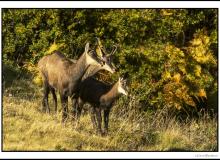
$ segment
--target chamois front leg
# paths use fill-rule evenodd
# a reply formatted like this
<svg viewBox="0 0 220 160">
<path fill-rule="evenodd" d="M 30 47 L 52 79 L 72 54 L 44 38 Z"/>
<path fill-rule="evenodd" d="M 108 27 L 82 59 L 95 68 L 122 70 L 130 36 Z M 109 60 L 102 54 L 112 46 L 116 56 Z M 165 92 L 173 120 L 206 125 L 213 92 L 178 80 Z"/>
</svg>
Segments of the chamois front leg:
<svg viewBox="0 0 220 160">
<path fill-rule="evenodd" d="M 51 87 L 51 89 L 50 87 L 53 98 L 54 102 L 55 112 L 57 112 L 57 97 L 55 91 L 55 89 Z"/>
<path fill-rule="evenodd" d="M 108 133 L 108 129 L 109 117 L 110 109 L 105 109 L 104 112 L 104 134 L 107 135 Z"/>
<path fill-rule="evenodd" d="M 42 104 L 42 110 L 43 112 L 47 112 L 50 113 L 50 110 L 48 102 L 48 96 L 50 91 L 49 86 L 47 82 L 44 82 L 43 85 L 44 90 L 44 94 Z"/>
<path fill-rule="evenodd" d="M 76 115 L 75 113 L 76 118 L 75 116 L 76 119 L 75 124 L 76 122 L 76 127 L 75 125 L 76 129 L 79 123 L 82 109 L 84 104 L 82 100 L 81 102 L 81 100 L 79 97 L 75 106 L 76 110 Z"/>
<path fill-rule="evenodd" d="M 71 97 L 72 103 L 71 115 L 71 119 L 73 122 L 74 124 L 76 120 L 76 114 L 77 110 L 76 112 L 77 108 L 78 103 L 77 105 L 77 99 L 73 96 Z"/>
<path fill-rule="evenodd" d="M 93 125 L 93 129 L 96 130 L 97 128 L 96 115 L 95 107 L 92 106 L 90 111 L 91 113 L 91 120 Z"/>
<path fill-rule="evenodd" d="M 68 111 L 68 96 L 64 95 L 66 94 L 60 93 L 60 97 L 62 106 L 62 123 L 65 123 L 67 119 Z"/>
<path fill-rule="evenodd" d="M 102 123 L 101 109 L 99 106 L 95 108 L 96 112 L 97 124 L 97 133 L 103 135 L 101 127 Z"/>
</svg>

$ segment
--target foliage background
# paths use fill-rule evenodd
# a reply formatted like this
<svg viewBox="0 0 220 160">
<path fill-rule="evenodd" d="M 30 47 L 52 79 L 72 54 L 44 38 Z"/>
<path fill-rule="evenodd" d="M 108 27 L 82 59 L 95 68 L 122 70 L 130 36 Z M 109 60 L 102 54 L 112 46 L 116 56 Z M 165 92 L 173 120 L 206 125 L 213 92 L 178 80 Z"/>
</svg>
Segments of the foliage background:
<svg viewBox="0 0 220 160">
<path fill-rule="evenodd" d="M 128 71 L 130 82 L 130 90 L 133 96 L 137 99 L 139 104 L 133 108 L 142 110 L 164 107 L 174 109 L 185 111 L 197 109 L 200 102 L 207 102 L 207 96 L 211 97 L 212 103 L 206 104 L 206 108 L 211 109 L 213 105 L 213 101 L 217 101 L 217 64 L 218 52 L 217 48 L 218 44 L 217 37 L 217 9 L 3 9 L 2 22 L 3 60 L 3 64 L 10 63 L 28 70 L 34 73 L 36 64 L 41 57 L 50 53 L 53 49 L 58 49 L 68 57 L 77 59 L 83 51 L 86 42 L 93 42 L 94 37 L 99 37 L 109 51 L 114 43 L 120 47 L 114 57 L 114 62 L 119 69 L 120 75 Z"/>
</svg>

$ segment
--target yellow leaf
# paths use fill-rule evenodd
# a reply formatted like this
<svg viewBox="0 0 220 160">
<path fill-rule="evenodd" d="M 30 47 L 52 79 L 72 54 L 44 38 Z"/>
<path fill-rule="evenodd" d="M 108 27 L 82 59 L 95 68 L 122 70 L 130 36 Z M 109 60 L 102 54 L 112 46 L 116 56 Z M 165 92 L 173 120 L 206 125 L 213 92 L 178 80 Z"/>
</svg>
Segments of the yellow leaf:
<svg viewBox="0 0 220 160">
<path fill-rule="evenodd" d="M 166 71 L 165 72 L 163 76 L 164 79 L 170 79 L 171 77 L 171 76 L 170 72 Z"/>
<path fill-rule="evenodd" d="M 169 16 L 173 14 L 173 13 L 169 11 L 171 10 L 166 9 L 162 9 L 161 12 L 162 15 L 165 16 Z"/>
<path fill-rule="evenodd" d="M 58 50 L 66 45 L 64 43 L 60 43 L 56 44 L 55 41 L 49 48 L 46 52 L 48 53 L 46 54 L 51 54 L 53 51 Z"/>
<path fill-rule="evenodd" d="M 43 82 L 41 77 L 38 75 L 34 77 L 32 81 L 33 81 L 33 83 L 39 86 L 41 86 L 42 82 Z"/>
<path fill-rule="evenodd" d="M 181 65 L 178 65 L 178 67 L 183 74 L 186 74 L 186 71 L 185 66 Z"/>
<path fill-rule="evenodd" d="M 200 65 L 196 65 L 195 68 L 194 72 L 195 70 L 195 75 L 199 77 L 200 77 L 201 73 L 201 66 Z"/>
<path fill-rule="evenodd" d="M 173 78 L 175 82 L 179 83 L 181 77 L 182 76 L 178 73 L 174 75 Z"/>
<path fill-rule="evenodd" d="M 180 110 L 182 107 L 181 108 L 180 104 L 175 103 L 174 105 L 176 109 Z"/>
<path fill-rule="evenodd" d="M 204 89 L 200 89 L 198 93 L 198 96 L 207 98 L 206 91 Z"/>
<path fill-rule="evenodd" d="M 193 43 L 191 44 L 196 46 L 202 44 L 202 40 L 199 38 L 195 39 L 193 39 L 191 43 Z"/>
<path fill-rule="evenodd" d="M 56 50 L 58 50 L 58 45 L 54 42 L 50 47 L 48 51 L 46 52 L 49 54 Z"/>
</svg>

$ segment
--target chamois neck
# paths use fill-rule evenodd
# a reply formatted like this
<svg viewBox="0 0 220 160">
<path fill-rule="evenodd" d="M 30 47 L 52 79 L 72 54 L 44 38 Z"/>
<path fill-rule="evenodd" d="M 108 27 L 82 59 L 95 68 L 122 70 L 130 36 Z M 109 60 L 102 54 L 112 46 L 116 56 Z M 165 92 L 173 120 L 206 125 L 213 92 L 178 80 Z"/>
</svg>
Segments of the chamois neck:
<svg viewBox="0 0 220 160">
<path fill-rule="evenodd" d="M 87 66 L 86 61 L 86 53 L 83 53 L 76 62 L 77 67 L 78 66 L 85 67 L 86 69 L 86 64 Z"/>
<path fill-rule="evenodd" d="M 107 92 L 104 96 L 105 98 L 111 101 L 112 101 L 116 98 L 120 96 L 121 93 L 118 92 L 118 84 L 119 86 L 118 82 L 114 84 L 109 91 L 110 92 Z"/>
<path fill-rule="evenodd" d="M 70 68 L 70 72 L 73 76 L 74 74 L 74 79 L 77 79 L 75 80 L 81 79 L 84 74 L 89 66 L 90 65 L 86 64 L 86 53 L 83 53 L 77 61 L 76 63 L 72 63 L 72 64 Z"/>
<path fill-rule="evenodd" d="M 93 65 L 90 65 L 83 76 L 82 79 L 83 80 L 87 79 L 87 78 L 92 76 L 96 74 L 97 72 L 101 70 L 101 67 Z"/>
</svg>

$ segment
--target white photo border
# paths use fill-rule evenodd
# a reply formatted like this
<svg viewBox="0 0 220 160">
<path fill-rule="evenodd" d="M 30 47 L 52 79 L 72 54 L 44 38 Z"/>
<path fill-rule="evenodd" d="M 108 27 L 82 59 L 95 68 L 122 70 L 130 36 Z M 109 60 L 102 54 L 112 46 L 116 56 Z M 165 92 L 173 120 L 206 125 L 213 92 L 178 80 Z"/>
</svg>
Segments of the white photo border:
<svg viewBox="0 0 220 160">
<path fill-rule="evenodd" d="M 0 5 L 1 13 L 3 8 L 216 8 L 220 8 L 220 1 L 4 1 L 0 1 Z M 178 158 L 187 159 L 199 159 L 197 158 L 208 159 L 210 158 L 215 159 L 219 159 L 220 157 L 219 151 L 217 152 L 128 152 L 82 152 L 3 152 L 1 147 L 0 158 L 14 159 L 39 158 L 49 159 L 53 158 L 58 159 L 68 159 L 72 158 L 85 159 L 95 159 L 93 158 L 101 159 L 99 158 L 114 159 L 118 158 L 121 159 L 150 159 L 154 158 L 169 159 L 180 159 Z M 1 104 L 2 107 L 2 96 L 0 96 Z M 220 16 L 218 11 L 218 22 Z M 219 129 L 218 130 L 218 141 L 219 139 Z M 0 56 L 0 59 L 2 63 L 2 56 Z M 1 123 L 2 124 L 2 117 L 0 117 Z M 2 18 L 0 14 L 1 22 L 2 24 Z M 0 65 L 0 69 L 2 70 L 2 65 Z M 2 116 L 2 109 L 0 113 Z M 1 139 L 2 141 L 2 135 L 0 135 Z M 1 47 L 2 43 L 0 39 Z M 1 95 L 2 93 L 2 87 L 1 89 Z M 219 108 L 218 110 L 218 116 L 219 114 Z M 219 127 L 219 121 L 217 126 Z M 0 130 L 2 131 L 2 125 Z"/>
</svg>

